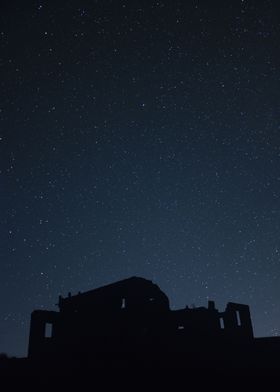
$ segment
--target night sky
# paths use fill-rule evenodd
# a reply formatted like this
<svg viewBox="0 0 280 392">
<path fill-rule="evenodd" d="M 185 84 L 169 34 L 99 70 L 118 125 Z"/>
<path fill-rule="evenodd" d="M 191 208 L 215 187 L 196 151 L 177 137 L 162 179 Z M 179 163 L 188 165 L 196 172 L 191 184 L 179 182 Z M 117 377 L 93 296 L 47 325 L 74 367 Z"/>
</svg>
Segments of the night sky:
<svg viewBox="0 0 280 392">
<path fill-rule="evenodd" d="M 280 33 L 278 1 L 176 1 L 130 0 L 55 1 L 2 1 L 0 8 L 0 192 L 0 351 L 13 355 L 26 355 L 27 350 L 30 314 L 33 309 L 55 309 L 59 294 L 89 290 L 134 275 L 152 279 L 169 296 L 172 309 L 187 305 L 205 306 L 209 298 L 214 300 L 221 311 L 228 301 L 250 304 L 255 336 L 280 335 L 280 71 Z"/>
</svg>

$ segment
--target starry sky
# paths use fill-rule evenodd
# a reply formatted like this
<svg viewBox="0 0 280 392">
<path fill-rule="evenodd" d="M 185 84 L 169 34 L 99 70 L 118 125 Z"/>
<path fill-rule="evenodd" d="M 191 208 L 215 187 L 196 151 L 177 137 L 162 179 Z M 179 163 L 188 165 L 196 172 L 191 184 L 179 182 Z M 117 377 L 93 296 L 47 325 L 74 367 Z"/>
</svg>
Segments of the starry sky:
<svg viewBox="0 0 280 392">
<path fill-rule="evenodd" d="M 203 306 L 212 298 L 222 311 L 228 301 L 247 303 L 251 308 L 255 336 L 280 335 L 280 130 L 279 121 L 280 83 L 279 60 L 280 29 L 278 1 L 123 0 L 2 1 L 0 16 L 0 199 L 0 352 L 21 356 L 27 353 L 30 312 L 35 309 L 54 309 L 59 295 L 89 290 L 114 281 L 136 275 L 151 279 L 167 293 L 173 309 L 193 304 Z"/>
</svg>

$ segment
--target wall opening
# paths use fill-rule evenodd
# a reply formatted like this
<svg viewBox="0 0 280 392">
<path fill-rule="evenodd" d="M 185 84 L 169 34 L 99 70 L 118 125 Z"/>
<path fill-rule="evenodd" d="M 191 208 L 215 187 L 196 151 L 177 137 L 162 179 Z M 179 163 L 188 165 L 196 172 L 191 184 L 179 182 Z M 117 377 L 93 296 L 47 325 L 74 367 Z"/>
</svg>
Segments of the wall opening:
<svg viewBox="0 0 280 392">
<path fill-rule="evenodd" d="M 237 323 L 238 326 L 241 326 L 241 321 L 240 312 L 238 311 L 236 311 Z"/>
<path fill-rule="evenodd" d="M 52 338 L 53 334 L 53 324 L 50 323 L 46 323 L 45 328 L 45 338 Z"/>
<path fill-rule="evenodd" d="M 220 323 L 220 328 L 223 329 L 225 328 L 224 321 L 224 319 L 222 318 L 219 319 Z"/>
<path fill-rule="evenodd" d="M 126 307 L 126 302 L 125 298 L 122 298 L 121 309 L 125 309 Z"/>
</svg>

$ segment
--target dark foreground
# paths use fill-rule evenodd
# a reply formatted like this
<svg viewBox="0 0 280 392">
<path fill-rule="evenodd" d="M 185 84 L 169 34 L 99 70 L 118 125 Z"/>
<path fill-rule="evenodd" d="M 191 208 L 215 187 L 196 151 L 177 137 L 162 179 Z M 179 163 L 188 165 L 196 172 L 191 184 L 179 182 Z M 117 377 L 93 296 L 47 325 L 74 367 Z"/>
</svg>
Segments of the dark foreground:
<svg viewBox="0 0 280 392">
<path fill-rule="evenodd" d="M 142 380 L 145 374 L 160 372 L 162 376 L 178 372 L 188 377 L 217 377 L 226 376 L 230 377 L 247 376 L 252 377 L 252 382 L 258 376 L 280 376 L 280 338 L 261 338 L 245 343 L 236 343 L 225 342 L 221 345 L 208 343 L 200 347 L 190 345 L 187 351 L 174 350 L 166 348 L 153 351 L 146 347 L 138 348 L 137 352 L 128 348 L 121 352 L 106 352 L 91 354 L 81 353 L 74 356 L 42 358 L 33 359 L 23 358 L 9 358 L 1 357 L 0 362 L 0 375 L 5 376 L 44 377 L 59 376 L 83 376 L 100 377 L 101 374 L 109 376 L 115 373 L 128 377 L 133 374 L 141 374 Z"/>
</svg>

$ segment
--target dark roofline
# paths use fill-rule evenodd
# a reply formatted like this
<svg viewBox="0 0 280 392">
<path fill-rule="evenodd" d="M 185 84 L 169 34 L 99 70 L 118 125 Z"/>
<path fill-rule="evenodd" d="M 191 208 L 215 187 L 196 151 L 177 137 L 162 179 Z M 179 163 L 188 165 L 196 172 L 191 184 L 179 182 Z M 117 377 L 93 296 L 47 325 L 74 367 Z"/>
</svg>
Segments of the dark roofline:
<svg viewBox="0 0 280 392">
<path fill-rule="evenodd" d="M 59 307 L 63 304 L 66 304 L 70 302 L 74 299 L 83 299 L 94 294 L 102 293 L 102 291 L 112 288 L 122 287 L 125 283 L 131 283 L 146 282 L 150 283 L 150 284 L 159 287 L 153 283 L 152 280 L 150 280 L 140 277 L 134 276 L 129 278 L 128 278 L 108 284 L 85 292 L 79 292 L 78 294 L 72 295 L 71 296 L 71 292 L 68 293 L 68 297 L 59 296 L 59 303 L 57 304 Z"/>
</svg>

